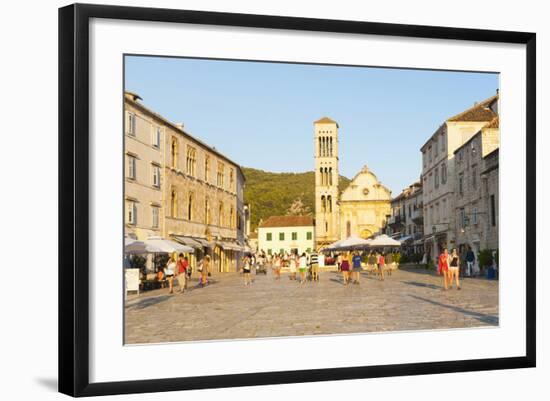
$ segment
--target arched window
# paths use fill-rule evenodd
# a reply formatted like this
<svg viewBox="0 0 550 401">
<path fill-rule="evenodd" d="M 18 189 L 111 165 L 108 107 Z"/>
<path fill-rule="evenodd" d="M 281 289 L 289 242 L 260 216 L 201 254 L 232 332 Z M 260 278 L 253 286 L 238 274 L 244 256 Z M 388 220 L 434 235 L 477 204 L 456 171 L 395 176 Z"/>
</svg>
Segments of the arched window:
<svg viewBox="0 0 550 401">
<path fill-rule="evenodd" d="M 175 188 L 171 188 L 170 199 L 170 213 L 171 217 L 176 218 L 178 214 L 177 215 L 178 205 L 178 201 L 177 192 Z"/>
<path fill-rule="evenodd" d="M 177 138 L 173 137 L 171 143 L 171 167 L 174 168 L 178 168 L 178 150 L 179 152 L 178 142 Z"/>
<path fill-rule="evenodd" d="M 332 136 L 329 140 L 329 156 L 332 157 L 333 155 L 333 140 Z"/>
<path fill-rule="evenodd" d="M 190 222 L 193 218 L 194 201 L 194 197 L 193 193 L 190 193 L 188 199 L 188 203 L 187 217 Z"/>
<path fill-rule="evenodd" d="M 321 197 L 321 210 L 322 212 L 326 212 L 326 199 L 324 195 L 322 196 Z"/>
<path fill-rule="evenodd" d="M 320 168 L 319 173 L 319 185 L 324 185 L 323 180 L 323 168 Z"/>
<path fill-rule="evenodd" d="M 205 182 L 209 182 L 210 176 L 210 157 L 211 156 L 207 155 L 205 157 L 205 163 L 204 180 Z"/>
<path fill-rule="evenodd" d="M 328 171 L 328 185 L 332 186 L 332 180 L 333 182 L 332 175 L 332 168 L 329 168 Z"/>
<path fill-rule="evenodd" d="M 224 213 L 223 204 L 221 201 L 219 204 L 219 226 L 223 226 L 224 224 Z"/>
<path fill-rule="evenodd" d="M 318 139 L 318 156 L 321 157 L 322 155 L 322 139 L 320 136 Z"/>
<path fill-rule="evenodd" d="M 204 210 L 205 216 L 205 224 L 209 225 L 210 223 L 210 209 L 209 200 L 207 197 L 205 200 L 205 212 Z"/>
<path fill-rule="evenodd" d="M 233 228 L 234 226 L 234 210 L 232 205 L 230 209 L 229 222 L 229 228 Z"/>
<path fill-rule="evenodd" d="M 332 213 L 332 198 L 330 194 L 327 198 L 327 204 L 328 212 Z"/>
</svg>

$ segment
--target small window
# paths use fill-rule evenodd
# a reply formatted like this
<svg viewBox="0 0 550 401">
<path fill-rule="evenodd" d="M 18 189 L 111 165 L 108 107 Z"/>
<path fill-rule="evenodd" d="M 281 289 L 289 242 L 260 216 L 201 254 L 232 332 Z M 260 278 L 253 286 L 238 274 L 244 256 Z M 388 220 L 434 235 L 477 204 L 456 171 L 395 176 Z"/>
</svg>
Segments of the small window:
<svg viewBox="0 0 550 401">
<path fill-rule="evenodd" d="M 154 228 L 158 228 L 159 226 L 159 207 L 155 206 L 152 206 L 152 227 Z"/>
<path fill-rule="evenodd" d="M 152 185 L 157 188 L 160 188 L 160 167 L 157 165 L 152 165 Z"/>
<path fill-rule="evenodd" d="M 478 183 L 477 176 L 477 165 L 473 165 L 475 166 L 472 166 L 472 180 L 471 185 L 472 183 L 472 189 L 477 189 L 477 181 Z"/>
<path fill-rule="evenodd" d="M 137 205 L 135 201 L 127 201 L 127 206 L 126 204 L 127 210 L 127 223 L 132 225 L 136 225 L 137 223 Z"/>
<path fill-rule="evenodd" d="M 285 234 L 286 233 L 282 232 L 280 233 L 279 234 L 279 241 L 284 241 L 285 239 Z"/>
<path fill-rule="evenodd" d="M 458 178 L 458 191 L 460 195 L 463 195 L 464 191 L 464 179 L 463 174 L 460 174 Z"/>
<path fill-rule="evenodd" d="M 312 232 L 307 232 L 306 237 L 307 240 L 312 240 Z"/>
<path fill-rule="evenodd" d="M 474 224 L 474 225 L 478 223 L 478 211 L 477 207 L 474 207 L 472 211 L 472 224 Z"/>
<path fill-rule="evenodd" d="M 272 241 L 272 233 L 266 233 L 266 240 L 268 241 Z"/>
<path fill-rule="evenodd" d="M 297 232 L 292 232 L 291 237 L 293 241 L 297 240 Z"/>
<path fill-rule="evenodd" d="M 132 113 L 128 113 L 127 128 L 128 135 L 129 134 L 135 136 L 136 134 L 136 115 Z"/>
<path fill-rule="evenodd" d="M 152 145 L 152 146 L 156 148 L 160 148 L 161 136 L 161 127 L 156 127 L 153 132 Z"/>
<path fill-rule="evenodd" d="M 446 163 L 443 163 L 441 166 L 441 182 L 442 184 L 446 184 L 447 180 L 447 168 Z"/>
<path fill-rule="evenodd" d="M 434 184 L 435 188 L 438 188 L 439 186 L 439 170 L 436 166 L 434 174 Z"/>
<path fill-rule="evenodd" d="M 128 155 L 127 159 L 128 161 L 128 178 L 132 179 L 136 179 L 136 157 Z"/>
</svg>

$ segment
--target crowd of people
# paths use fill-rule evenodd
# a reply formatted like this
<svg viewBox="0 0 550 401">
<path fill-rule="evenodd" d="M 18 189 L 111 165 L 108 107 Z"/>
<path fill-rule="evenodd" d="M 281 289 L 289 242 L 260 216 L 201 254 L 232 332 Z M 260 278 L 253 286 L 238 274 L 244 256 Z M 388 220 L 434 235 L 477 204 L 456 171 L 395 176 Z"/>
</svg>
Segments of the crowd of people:
<svg viewBox="0 0 550 401">
<path fill-rule="evenodd" d="M 343 284 L 360 285 L 361 272 L 365 271 L 378 276 L 379 280 L 384 281 L 387 276 L 399 266 L 399 253 L 372 250 L 370 251 L 349 251 L 337 253 L 330 256 L 320 255 L 316 251 L 307 253 L 287 252 L 267 254 L 263 251 L 247 254 L 242 258 L 241 271 L 245 287 L 251 285 L 253 281 L 251 273 L 266 272 L 271 269 L 275 280 L 280 280 L 283 269 L 289 272 L 288 278 L 302 285 L 308 281 L 316 282 L 320 280 L 319 258 L 332 260 L 341 274 Z M 170 257 L 163 268 L 157 271 L 157 280 L 167 283 L 170 295 L 174 293 L 174 281 L 178 283 L 178 293 L 184 293 L 188 287 L 193 270 L 188 258 L 184 254 L 180 253 L 177 258 Z M 444 290 L 452 289 L 454 284 L 457 290 L 461 290 L 460 279 L 461 258 L 455 248 L 450 253 L 445 248 L 439 256 L 437 270 L 438 274 L 442 276 Z M 197 286 L 204 287 L 210 284 L 209 279 L 211 275 L 211 259 L 210 255 L 206 255 L 197 262 L 198 282 Z M 465 255 L 466 275 L 474 275 L 474 266 L 475 256 L 469 248 Z"/>
</svg>

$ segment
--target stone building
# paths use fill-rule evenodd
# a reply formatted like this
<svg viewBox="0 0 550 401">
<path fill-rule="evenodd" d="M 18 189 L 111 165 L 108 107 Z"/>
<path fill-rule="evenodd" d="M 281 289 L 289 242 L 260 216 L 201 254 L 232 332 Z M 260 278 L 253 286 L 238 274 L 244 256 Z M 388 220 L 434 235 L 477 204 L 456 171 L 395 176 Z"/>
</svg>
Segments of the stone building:
<svg viewBox="0 0 550 401">
<path fill-rule="evenodd" d="M 374 173 L 364 166 L 360 172 L 354 177 L 348 186 L 342 193 L 339 198 L 340 224 L 340 232 L 339 239 L 343 239 L 355 234 L 363 238 L 368 238 L 379 232 L 386 222 L 386 217 L 390 212 L 391 191 L 387 188 L 379 181 Z"/>
<path fill-rule="evenodd" d="M 154 201 L 143 197 L 138 199 L 138 204 L 149 204 L 151 208 L 156 208 L 159 222 L 157 231 L 163 238 L 171 238 L 196 248 L 195 254 L 191 257 L 202 257 L 204 253 L 210 254 L 213 259 L 213 270 L 222 272 L 236 271 L 246 244 L 247 211 L 243 201 L 243 191 L 245 179 L 240 166 L 212 147 L 202 142 L 185 131 L 182 124 L 174 124 L 143 105 L 137 95 L 126 91 L 125 98 L 126 117 L 131 131 L 132 118 L 138 126 L 140 121 L 148 121 L 150 125 L 136 129 L 144 131 L 139 142 L 162 155 L 158 160 L 145 162 L 149 165 L 152 185 L 156 197 Z M 126 191 L 126 197 L 131 196 L 132 192 Z M 128 143 L 126 152 L 131 150 Z"/>
<path fill-rule="evenodd" d="M 314 225 L 312 217 L 308 216 L 272 216 L 261 222 L 258 228 L 258 250 L 263 251 L 269 254 L 282 253 L 292 253 L 299 254 L 311 252 L 314 248 Z"/>
<path fill-rule="evenodd" d="M 482 190 L 482 202 L 485 203 L 485 209 L 487 213 L 486 217 L 484 221 L 486 225 L 485 234 L 485 248 L 493 250 L 498 250 L 499 246 L 499 149 L 497 148 L 484 157 L 484 169 L 481 174 Z"/>
<path fill-rule="evenodd" d="M 353 234 L 367 238 L 378 232 L 384 226 L 387 214 L 389 214 L 391 193 L 366 166 L 356 175 L 346 189 L 341 194 L 338 188 L 339 180 L 338 132 L 339 126 L 337 122 L 327 117 L 314 122 L 315 193 L 315 239 L 317 248 L 321 248 L 336 241 L 347 237 Z"/>
<path fill-rule="evenodd" d="M 387 229 L 386 234 L 402 242 L 404 248 L 416 252 L 422 252 L 423 246 L 424 227 L 423 222 L 423 201 L 422 184 L 420 181 L 414 183 L 405 189 L 397 196 L 391 200 L 391 214 L 387 220 Z"/>
<path fill-rule="evenodd" d="M 339 214 L 339 207 L 338 202 L 339 192 L 338 185 L 339 181 L 338 160 L 338 131 L 339 127 L 337 122 L 325 116 L 319 120 L 314 122 L 314 144 L 315 174 L 315 237 L 318 246 L 323 246 L 334 242 L 340 239 Z"/>
<path fill-rule="evenodd" d="M 151 236 L 160 236 L 163 228 L 163 194 L 164 184 L 162 176 L 163 154 L 163 143 L 165 124 L 153 114 L 142 112 L 138 102 L 139 96 L 126 91 L 125 98 L 125 119 L 124 130 L 125 174 L 124 192 L 125 200 L 125 235 L 141 240 L 146 239 Z"/>
<path fill-rule="evenodd" d="M 421 148 L 422 156 L 422 173 L 424 217 L 425 251 L 428 257 L 435 261 L 437 256 L 444 247 L 451 248 L 456 247 L 456 223 L 454 199 L 455 195 L 455 150 L 471 139 L 484 126 L 498 115 L 498 92 L 497 94 L 446 120 Z"/>
<path fill-rule="evenodd" d="M 482 249 L 487 249 L 487 235 L 491 226 L 490 222 L 492 215 L 486 198 L 489 192 L 488 187 L 488 174 L 494 177 L 494 169 L 482 176 L 482 172 L 486 171 L 485 158 L 499 147 L 499 118 L 495 117 L 470 139 L 454 151 L 455 167 L 455 205 L 456 231 L 455 236 L 456 242 L 455 247 L 463 254 L 469 245 L 476 255 Z M 496 180 L 498 186 L 498 168 Z M 494 191 L 490 191 L 493 196 Z"/>
</svg>

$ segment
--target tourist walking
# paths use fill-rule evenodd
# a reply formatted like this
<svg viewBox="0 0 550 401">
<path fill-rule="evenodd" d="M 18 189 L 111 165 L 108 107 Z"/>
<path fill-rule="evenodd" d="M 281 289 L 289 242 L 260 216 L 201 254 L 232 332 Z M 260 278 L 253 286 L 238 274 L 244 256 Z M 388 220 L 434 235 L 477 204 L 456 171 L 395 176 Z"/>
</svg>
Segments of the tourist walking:
<svg viewBox="0 0 550 401">
<path fill-rule="evenodd" d="M 188 261 L 186 257 L 184 257 L 183 253 L 180 253 L 178 259 L 177 267 L 176 272 L 176 276 L 178 283 L 179 289 L 179 293 L 183 293 L 186 287 L 186 277 L 188 265 Z"/>
<path fill-rule="evenodd" d="M 378 271 L 379 277 L 381 281 L 384 281 L 385 279 L 385 272 L 386 266 L 385 257 L 384 253 L 380 253 L 377 257 Z"/>
<path fill-rule="evenodd" d="M 301 284 L 305 283 L 306 279 L 306 274 L 308 265 L 307 261 L 307 257 L 305 253 L 305 252 L 299 257 L 298 261 L 300 276 L 300 284 Z"/>
<path fill-rule="evenodd" d="M 392 271 L 394 267 L 394 257 L 392 252 L 391 251 L 386 254 L 385 255 L 385 263 L 387 267 L 388 275 L 390 276 L 392 275 Z"/>
<path fill-rule="evenodd" d="M 186 278 L 185 288 L 187 288 L 188 284 L 188 282 L 189 284 L 191 279 L 192 273 L 192 267 L 190 263 L 189 262 L 186 271 L 187 280 Z M 187 258 L 186 259 L 187 261 Z"/>
<path fill-rule="evenodd" d="M 319 255 L 314 250 L 310 255 L 310 259 L 311 275 L 312 281 L 319 281 Z"/>
<path fill-rule="evenodd" d="M 470 277 L 474 275 L 474 271 L 475 255 L 470 246 L 468 246 L 468 250 L 467 250 L 465 259 L 466 263 L 466 275 Z"/>
<path fill-rule="evenodd" d="M 372 251 L 371 250 L 367 259 L 368 267 L 368 271 L 373 273 L 377 271 L 378 270 L 377 265 L 377 258 L 376 254 Z"/>
<path fill-rule="evenodd" d="M 275 274 L 275 280 L 279 280 L 280 278 L 281 269 L 282 265 L 282 258 L 277 254 L 274 256 L 273 263 Z"/>
<path fill-rule="evenodd" d="M 173 279 L 175 274 L 176 268 L 176 263 L 173 257 L 170 257 L 167 263 L 166 268 L 166 278 L 168 282 L 169 286 L 169 294 L 173 294 Z"/>
<path fill-rule="evenodd" d="M 362 261 L 361 255 L 356 251 L 353 256 L 352 261 L 352 274 L 353 284 L 359 284 L 360 282 L 360 273 L 362 269 L 361 265 Z"/>
<path fill-rule="evenodd" d="M 440 255 L 438 263 L 438 274 L 443 276 L 444 291 L 448 289 L 449 264 L 449 258 L 448 251 L 445 247 L 443 251 Z"/>
<path fill-rule="evenodd" d="M 296 280 L 297 266 L 296 262 L 297 262 L 294 254 L 291 254 L 288 260 L 289 267 L 290 271 L 290 277 L 289 275 L 290 280 Z"/>
<path fill-rule="evenodd" d="M 449 285 L 452 290 L 453 284 L 453 278 L 456 278 L 455 279 L 457 290 L 461 290 L 459 279 L 459 263 L 460 261 L 457 252 L 456 248 L 455 247 L 452 251 L 450 258 L 449 267 Z"/>
<path fill-rule="evenodd" d="M 340 270 L 341 270 L 344 283 L 344 285 L 348 285 L 349 281 L 349 275 L 350 267 L 349 258 L 349 254 L 345 254 L 347 255 L 339 255 L 341 258 L 340 266 Z"/>
<path fill-rule="evenodd" d="M 248 255 L 243 258 L 243 267 L 242 269 L 244 281 L 245 286 L 247 286 L 252 283 L 251 282 L 250 274 L 251 270 L 251 259 Z"/>
<path fill-rule="evenodd" d="M 200 284 L 204 287 L 208 284 L 208 276 L 210 272 L 210 265 L 211 259 L 210 255 L 206 255 L 203 260 L 202 263 L 200 272 L 201 276 Z"/>
</svg>

